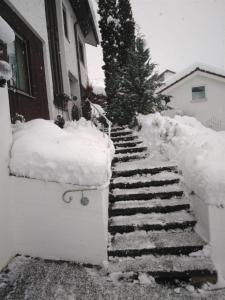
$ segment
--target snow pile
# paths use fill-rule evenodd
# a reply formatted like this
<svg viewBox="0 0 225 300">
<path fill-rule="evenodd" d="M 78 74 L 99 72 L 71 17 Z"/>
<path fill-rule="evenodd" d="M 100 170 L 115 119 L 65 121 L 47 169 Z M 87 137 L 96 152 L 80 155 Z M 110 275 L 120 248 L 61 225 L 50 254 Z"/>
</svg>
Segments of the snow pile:
<svg viewBox="0 0 225 300">
<path fill-rule="evenodd" d="M 103 79 L 93 79 L 91 83 L 91 84 L 93 88 L 93 92 L 98 95 L 102 95 L 106 96 L 105 88 L 105 84 Z"/>
<path fill-rule="evenodd" d="M 51 121 L 38 119 L 23 123 L 19 123 L 14 130 L 10 164 L 11 173 L 17 176 L 21 176 L 49 181 L 53 181 L 81 185 L 100 185 L 106 182 L 110 173 L 110 165 L 114 150 L 112 143 L 108 148 L 108 140 L 107 136 L 103 136 L 101 132 L 88 121 L 82 119 L 77 122 L 68 122 L 65 129 L 61 129 Z"/>
<path fill-rule="evenodd" d="M 174 118 L 164 117 L 158 113 L 145 116 L 139 115 L 139 122 L 142 126 L 141 133 L 146 142 L 148 142 L 151 150 L 159 151 L 165 155 L 170 159 L 176 160 L 180 169 L 182 170 L 185 182 L 190 191 L 194 191 L 199 197 L 207 203 L 213 205 L 225 205 L 225 132 L 217 132 L 205 127 L 194 118 L 185 116 L 175 116 Z"/>
<path fill-rule="evenodd" d="M 0 39 L 3 43 L 8 44 L 13 42 L 15 38 L 15 35 L 13 30 L 12 29 L 5 20 L 1 17 L 0 18 Z"/>
</svg>

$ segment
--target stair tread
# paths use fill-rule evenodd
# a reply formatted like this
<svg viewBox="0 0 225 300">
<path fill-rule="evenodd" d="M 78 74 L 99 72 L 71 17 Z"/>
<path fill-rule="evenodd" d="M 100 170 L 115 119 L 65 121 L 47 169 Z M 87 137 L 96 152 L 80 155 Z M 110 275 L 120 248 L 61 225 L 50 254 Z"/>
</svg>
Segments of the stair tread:
<svg viewBox="0 0 225 300">
<path fill-rule="evenodd" d="M 190 232 L 186 231 L 182 232 L 181 231 L 167 232 L 168 231 L 155 231 L 150 232 L 142 231 L 137 231 L 129 233 L 125 233 L 121 234 L 118 233 L 114 236 L 112 244 L 109 250 L 118 250 L 139 249 L 145 249 L 164 248 L 175 247 L 198 246 L 204 246 L 205 242 L 194 232 Z"/>
<path fill-rule="evenodd" d="M 129 183 L 127 184 L 141 182 L 158 181 L 176 179 L 180 179 L 180 177 L 178 174 L 171 172 L 166 171 L 162 171 L 162 172 L 153 175 L 149 174 L 141 175 L 138 174 L 133 176 L 128 177 L 124 177 L 120 176 L 113 179 L 112 181 L 114 184 L 117 183 Z"/>
<path fill-rule="evenodd" d="M 179 205 L 183 205 L 190 204 L 190 201 L 184 198 L 175 197 L 168 200 L 159 199 L 145 200 L 134 200 L 122 201 L 114 202 L 114 203 L 111 209 L 113 210 L 116 209 L 121 209 L 138 208 L 144 208 L 163 207 Z"/>
<path fill-rule="evenodd" d="M 159 186 L 145 187 L 129 189 L 113 189 L 113 193 L 112 191 L 113 196 L 132 195 L 144 194 L 153 193 L 153 194 L 167 192 L 178 192 L 182 191 L 182 187 L 178 184 L 171 184 L 173 185 L 168 184 L 170 185 Z"/>
<path fill-rule="evenodd" d="M 148 169 L 150 170 L 167 168 L 177 168 L 177 165 L 172 162 L 164 162 L 160 163 L 158 162 L 154 163 L 149 161 L 149 158 L 134 162 L 119 163 L 121 164 L 116 165 L 113 170 L 117 172 L 118 171 L 128 171 Z"/>
<path fill-rule="evenodd" d="M 162 213 L 139 214 L 137 214 L 130 216 L 119 216 L 111 217 L 110 220 L 110 227 L 117 226 L 127 226 L 131 225 L 133 226 L 152 225 L 160 225 L 164 226 L 164 225 L 173 223 L 180 224 L 187 222 L 191 222 L 196 220 L 194 218 L 191 214 L 184 210 L 178 212 Z"/>
<path fill-rule="evenodd" d="M 130 144 L 131 145 L 135 144 L 139 145 L 143 144 L 143 141 L 141 140 L 136 140 L 134 141 L 126 141 L 114 142 L 114 146 L 119 148 L 124 149 L 124 145 L 127 145 L 128 148 Z"/>
<path fill-rule="evenodd" d="M 141 152 L 143 153 L 138 152 L 136 153 L 120 153 L 115 155 L 114 157 L 119 158 L 126 157 L 139 156 L 140 158 L 147 157 L 145 156 L 149 153 L 147 152 Z"/>
<path fill-rule="evenodd" d="M 150 273 L 159 272 L 182 272 L 198 270 L 208 270 L 211 272 L 215 272 L 214 266 L 210 258 L 204 256 L 200 257 L 195 257 L 183 255 L 182 256 L 170 255 L 162 255 L 158 256 L 150 255 L 138 257 L 133 258 L 129 257 L 117 259 L 110 259 L 109 270 L 111 272 L 146 272 Z"/>
</svg>

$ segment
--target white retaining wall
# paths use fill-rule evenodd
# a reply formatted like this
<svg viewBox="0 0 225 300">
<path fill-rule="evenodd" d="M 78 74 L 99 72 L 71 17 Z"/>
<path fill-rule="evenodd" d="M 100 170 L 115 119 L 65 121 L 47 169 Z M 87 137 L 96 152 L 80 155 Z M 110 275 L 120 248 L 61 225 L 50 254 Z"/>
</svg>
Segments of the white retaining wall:
<svg viewBox="0 0 225 300">
<path fill-rule="evenodd" d="M 206 204 L 204 201 L 197 196 L 192 197 L 192 208 L 194 212 L 197 219 L 197 224 L 195 228 L 196 232 L 211 246 L 211 257 L 217 269 L 225 280 L 225 208 Z"/>
<path fill-rule="evenodd" d="M 83 196 L 88 197 L 90 203 L 86 206 L 81 205 L 82 192 L 76 191 L 69 194 L 73 199 L 69 204 L 63 202 L 63 194 L 66 191 L 75 189 L 73 185 L 63 184 L 10 176 L 8 167 L 12 137 L 9 109 L 9 102 L 7 89 L 0 88 L 0 126 L 2 133 L 0 136 L 0 239 L 0 270 L 5 266 L 13 256 L 17 253 L 45 258 L 68 260 L 101 265 L 107 258 L 108 220 L 108 187 L 102 190 L 98 190 L 83 192 Z"/>
<path fill-rule="evenodd" d="M 86 207 L 81 204 L 82 192 L 71 192 L 70 194 L 73 198 L 72 202 L 68 204 L 63 201 L 63 195 L 65 191 L 74 189 L 73 185 L 68 185 L 51 182 L 21 178 L 11 176 L 10 181 L 10 185 L 14 187 L 11 191 L 13 223 L 12 221 L 14 235 L 15 247 L 18 253 L 50 259 L 58 259 L 75 261 L 94 264 L 102 264 L 102 262 L 107 260 L 108 213 L 108 188 L 101 191 L 93 191 L 83 192 L 83 195 L 89 199 L 89 203 Z"/>
<path fill-rule="evenodd" d="M 10 205 L 9 200 L 9 196 L 8 192 L 10 188 L 8 179 L 9 177 L 8 163 L 9 159 L 9 153 L 12 136 L 11 129 L 9 109 L 8 94 L 7 88 L 0 88 L 0 126 L 1 130 L 0 139 L 0 269 L 3 268 L 14 254 L 14 250 L 11 231 Z"/>
</svg>

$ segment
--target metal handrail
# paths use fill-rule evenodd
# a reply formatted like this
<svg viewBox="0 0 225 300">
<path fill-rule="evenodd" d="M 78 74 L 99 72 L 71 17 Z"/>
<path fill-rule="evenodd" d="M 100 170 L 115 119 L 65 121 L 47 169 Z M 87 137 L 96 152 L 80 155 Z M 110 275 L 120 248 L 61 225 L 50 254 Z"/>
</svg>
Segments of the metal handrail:
<svg viewBox="0 0 225 300">
<path fill-rule="evenodd" d="M 74 188 L 66 191 L 64 192 L 62 197 L 64 202 L 68 204 L 68 203 L 72 202 L 72 200 L 70 201 L 66 200 L 66 196 L 67 194 L 72 192 L 76 192 L 81 191 L 79 192 L 98 190 L 102 190 L 108 187 L 110 183 L 111 175 L 111 163 L 110 159 L 111 143 L 111 130 L 112 124 L 110 120 L 103 114 L 101 113 L 97 107 L 95 107 L 93 103 L 92 104 L 89 100 L 85 100 L 89 102 L 91 107 L 92 107 L 98 112 L 100 116 L 104 118 L 108 126 L 108 133 L 105 132 L 105 127 L 103 123 L 102 126 L 103 135 L 107 134 L 108 136 L 108 146 L 107 144 L 108 152 L 107 159 L 108 159 L 107 163 L 108 167 L 107 174 L 107 180 L 101 185 L 89 185 L 91 186 L 85 185 L 74 185 Z M 97 126 L 94 121 L 95 120 L 91 119 L 92 123 L 95 126 Z"/>
</svg>

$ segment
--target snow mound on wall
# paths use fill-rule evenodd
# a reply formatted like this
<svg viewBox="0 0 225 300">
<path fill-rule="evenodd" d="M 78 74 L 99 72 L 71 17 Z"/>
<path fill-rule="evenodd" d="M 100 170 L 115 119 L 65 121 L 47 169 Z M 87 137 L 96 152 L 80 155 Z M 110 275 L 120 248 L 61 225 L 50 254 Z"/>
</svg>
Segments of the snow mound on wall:
<svg viewBox="0 0 225 300">
<path fill-rule="evenodd" d="M 2 41 L 6 44 L 12 43 L 14 41 L 15 37 L 14 31 L 12 29 L 5 20 L 1 17 L 0 18 L 0 40 Z"/>
<path fill-rule="evenodd" d="M 182 171 L 185 182 L 190 191 L 194 191 L 202 200 L 209 204 L 216 205 L 225 205 L 225 132 L 217 132 L 211 129 L 205 127 L 198 121 L 194 118 L 185 116 L 175 116 L 174 118 L 164 117 L 158 113 L 145 116 L 139 115 L 139 121 L 142 126 L 141 133 L 146 141 L 150 144 L 152 150 L 163 152 L 169 158 L 177 161 L 179 167 Z"/>
<path fill-rule="evenodd" d="M 24 123 L 19 123 L 16 127 L 13 134 L 13 142 L 11 151 L 10 170 L 13 175 L 51 181 L 81 185 L 101 185 L 107 181 L 110 170 L 110 165 L 114 147 L 108 148 L 108 139 L 106 135 L 105 136 L 95 127 L 88 121 L 82 119 L 77 122 L 68 122 L 65 129 L 61 129 L 51 121 L 37 119 Z"/>
<path fill-rule="evenodd" d="M 12 72 L 11 67 L 7 62 L 0 60 L 0 79 L 3 79 L 7 81 L 11 79 L 12 76 Z"/>
</svg>

